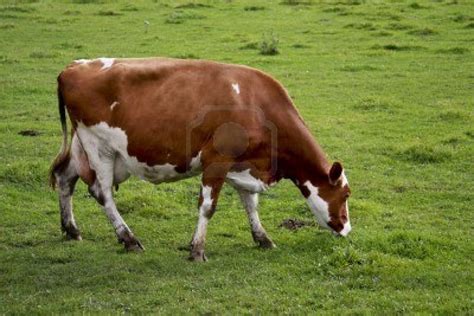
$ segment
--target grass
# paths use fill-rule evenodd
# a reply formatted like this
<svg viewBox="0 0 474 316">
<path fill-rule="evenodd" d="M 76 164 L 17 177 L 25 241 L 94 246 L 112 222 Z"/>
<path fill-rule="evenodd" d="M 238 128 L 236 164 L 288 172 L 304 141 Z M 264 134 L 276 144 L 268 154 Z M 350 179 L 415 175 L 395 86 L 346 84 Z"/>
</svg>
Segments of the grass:
<svg viewBox="0 0 474 316">
<path fill-rule="evenodd" d="M 171 12 L 167 18 L 166 17 L 165 23 L 172 24 L 181 24 L 185 22 L 187 20 L 197 19 L 201 19 L 206 18 L 202 15 L 200 15 L 195 13 L 191 13 L 184 11 L 174 11 L 172 12 Z"/>
<path fill-rule="evenodd" d="M 273 32 L 268 33 L 264 34 L 259 44 L 259 51 L 261 55 L 276 55 L 280 53 L 278 46 L 279 46 L 279 40 L 278 35 Z"/>
<path fill-rule="evenodd" d="M 130 313 L 203 314 L 468 314 L 474 313 L 473 242 L 474 130 L 472 26 L 472 1 L 280 1 L 136 1 L 132 6 L 125 1 L 76 0 L 67 2 L 47 1 L 3 1 L 0 5 L 1 27 L 0 76 L 0 314 Z M 316 226 L 307 225 L 294 231 L 279 226 L 286 218 L 315 222 L 304 201 L 292 184 L 284 181 L 261 196 L 260 213 L 264 226 L 279 248 L 265 252 L 254 247 L 243 210 L 234 191 L 226 186 L 209 228 L 207 248 L 209 263 L 199 264 L 188 263 L 184 249 L 191 237 L 197 217 L 198 178 L 156 186 L 133 179 L 122 185 L 116 196 L 118 208 L 147 250 L 140 255 L 123 253 L 105 216 L 80 183 L 75 198 L 75 215 L 84 237 L 83 242 L 67 242 L 61 237 L 56 193 L 47 188 L 47 170 L 60 145 L 61 139 L 55 92 L 57 75 L 72 59 L 100 57 L 174 56 L 209 59 L 249 65 L 270 73 L 287 87 L 306 123 L 331 158 L 344 162 L 353 193 L 350 203 L 353 231 L 347 239 L 336 238 Z M 262 34 L 278 33 L 278 55 L 260 55 Z M 143 21 L 150 21 L 145 33 Z"/>
</svg>

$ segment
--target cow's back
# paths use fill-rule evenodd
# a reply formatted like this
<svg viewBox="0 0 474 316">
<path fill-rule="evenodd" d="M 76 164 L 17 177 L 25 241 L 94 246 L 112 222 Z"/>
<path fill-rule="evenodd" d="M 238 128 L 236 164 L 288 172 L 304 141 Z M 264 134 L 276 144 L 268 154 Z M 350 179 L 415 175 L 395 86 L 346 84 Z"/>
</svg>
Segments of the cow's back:
<svg viewBox="0 0 474 316">
<path fill-rule="evenodd" d="M 252 155 L 252 148 L 262 149 L 262 144 L 269 145 L 271 136 L 264 124 L 268 121 L 281 124 L 297 119 L 298 115 L 281 85 L 267 75 L 257 70 L 242 66 L 230 65 L 207 61 L 198 61 L 157 58 L 149 59 L 101 59 L 90 61 L 79 61 L 72 64 L 60 75 L 59 82 L 70 115 L 74 125 L 79 123 L 85 126 L 93 126 L 101 124 L 120 129 L 126 134 L 128 154 L 151 166 L 168 163 L 186 169 L 192 157 L 196 157 L 206 144 L 213 141 L 213 136 L 218 129 L 229 122 L 235 123 L 236 129 L 230 129 L 230 133 L 244 131 L 249 143 L 247 155 Z M 241 155 L 240 160 L 246 159 L 246 155 Z"/>
</svg>

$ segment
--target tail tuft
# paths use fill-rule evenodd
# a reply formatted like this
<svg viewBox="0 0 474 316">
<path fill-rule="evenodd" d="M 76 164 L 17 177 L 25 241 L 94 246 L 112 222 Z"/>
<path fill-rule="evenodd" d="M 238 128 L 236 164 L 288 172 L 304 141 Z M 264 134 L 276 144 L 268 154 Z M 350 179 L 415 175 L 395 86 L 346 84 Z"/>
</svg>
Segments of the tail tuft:
<svg viewBox="0 0 474 316">
<path fill-rule="evenodd" d="M 70 151 L 68 148 L 65 152 L 61 152 L 57 155 L 52 164 L 49 171 L 49 183 L 53 191 L 56 187 L 56 178 L 55 174 L 64 170 L 67 166 L 70 160 Z"/>
</svg>

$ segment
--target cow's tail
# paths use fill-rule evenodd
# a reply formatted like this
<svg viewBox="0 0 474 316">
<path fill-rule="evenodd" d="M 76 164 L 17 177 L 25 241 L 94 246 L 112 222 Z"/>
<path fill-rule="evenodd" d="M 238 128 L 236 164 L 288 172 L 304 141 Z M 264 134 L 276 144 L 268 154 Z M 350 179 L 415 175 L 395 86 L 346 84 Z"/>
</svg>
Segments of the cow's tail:
<svg viewBox="0 0 474 316">
<path fill-rule="evenodd" d="M 49 183 L 54 190 L 56 186 L 56 180 L 55 173 L 59 172 L 65 168 L 69 162 L 70 158 L 70 148 L 68 145 L 68 138 L 66 116 L 66 112 L 64 100 L 59 83 L 59 77 L 58 80 L 58 87 L 57 91 L 58 99 L 58 106 L 63 137 L 62 145 L 60 151 L 54 160 L 50 168 L 49 179 Z"/>
</svg>

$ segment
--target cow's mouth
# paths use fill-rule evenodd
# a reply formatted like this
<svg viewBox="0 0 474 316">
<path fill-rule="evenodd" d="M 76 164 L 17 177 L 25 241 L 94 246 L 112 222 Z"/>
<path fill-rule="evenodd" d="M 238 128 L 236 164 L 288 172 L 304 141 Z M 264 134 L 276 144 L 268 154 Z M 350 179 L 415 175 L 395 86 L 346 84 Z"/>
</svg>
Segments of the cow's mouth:
<svg viewBox="0 0 474 316">
<path fill-rule="evenodd" d="M 348 235 L 352 228 L 350 222 L 351 221 L 346 221 L 344 224 L 340 223 L 335 224 L 331 220 L 328 224 L 329 227 L 334 235 L 338 237 L 345 237 Z"/>
</svg>

